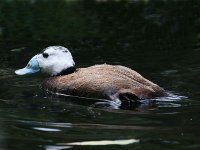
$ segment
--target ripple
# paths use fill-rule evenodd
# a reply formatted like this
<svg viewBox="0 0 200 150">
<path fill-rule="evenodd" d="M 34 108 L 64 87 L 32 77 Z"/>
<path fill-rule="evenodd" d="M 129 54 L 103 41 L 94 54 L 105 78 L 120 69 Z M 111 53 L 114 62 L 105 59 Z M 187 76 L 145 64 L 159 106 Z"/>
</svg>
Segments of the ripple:
<svg viewBox="0 0 200 150">
<path fill-rule="evenodd" d="M 79 142 L 63 143 L 57 143 L 56 145 L 50 146 L 52 145 L 45 146 L 45 149 L 48 150 L 59 150 L 72 148 L 72 146 L 99 146 L 114 145 L 127 145 L 137 143 L 139 143 L 140 140 L 138 139 L 125 139 L 123 140 L 109 140 L 93 141 L 85 141 Z"/>
<path fill-rule="evenodd" d="M 13 69 L 7 68 L 1 68 L 0 71 L 0 79 L 5 79 L 10 78 L 15 76 L 14 71 Z"/>
<path fill-rule="evenodd" d="M 32 121 L 28 121 L 18 120 L 18 122 L 20 122 L 24 124 L 28 124 L 34 126 L 41 126 L 39 127 L 33 127 L 33 129 L 43 131 L 59 131 L 62 129 L 56 129 L 59 128 L 74 128 L 91 129 L 108 129 L 117 130 L 115 129 L 122 130 L 128 130 L 126 129 L 133 130 L 165 130 L 169 130 L 169 128 L 162 128 L 150 126 L 146 126 L 128 125 L 122 125 L 108 124 L 104 124 L 86 123 L 60 123 L 46 122 Z M 52 128 L 52 127 L 56 127 L 57 128 Z"/>
<path fill-rule="evenodd" d="M 90 146 L 105 145 L 126 145 L 136 143 L 137 143 L 141 140 L 135 139 L 127 139 L 125 140 L 110 140 L 94 141 L 84 141 L 80 142 L 64 143 L 58 143 L 58 145 L 71 145 L 76 146 L 74 145 L 79 145 L 84 146 L 82 145 L 86 146 L 84 145 Z"/>
<path fill-rule="evenodd" d="M 129 106 L 126 106 L 127 104 L 117 99 L 116 101 L 112 101 L 107 99 L 103 99 L 93 98 L 84 97 L 69 95 L 56 92 L 56 93 L 50 91 L 46 91 L 48 96 L 54 95 L 59 96 L 66 98 L 73 98 L 69 101 L 72 102 L 79 104 L 79 103 L 82 104 L 96 108 L 105 109 L 117 109 L 117 110 L 121 109 L 126 110 L 130 109 L 135 110 L 135 108 L 141 108 L 144 106 L 149 106 L 153 104 L 154 104 L 158 105 L 155 107 L 180 107 L 182 106 L 181 103 L 176 103 L 179 102 L 179 101 L 187 98 L 186 96 L 182 96 L 175 93 L 171 91 L 167 91 L 167 96 L 163 97 L 159 97 L 151 99 L 138 100 L 137 102 L 133 101 L 130 101 Z M 61 97 L 55 97 L 56 99 Z M 82 100 L 83 98 L 84 100 L 84 101 Z M 137 103 L 138 102 L 140 103 Z"/>
<path fill-rule="evenodd" d="M 60 150 L 72 148 L 72 146 L 52 146 L 48 145 L 50 146 L 45 146 L 45 149 L 48 150 Z"/>
<path fill-rule="evenodd" d="M 45 128 L 37 127 L 33 127 L 33 129 L 41 131 L 52 132 L 57 132 L 62 131 L 60 129 L 50 128 Z"/>
</svg>

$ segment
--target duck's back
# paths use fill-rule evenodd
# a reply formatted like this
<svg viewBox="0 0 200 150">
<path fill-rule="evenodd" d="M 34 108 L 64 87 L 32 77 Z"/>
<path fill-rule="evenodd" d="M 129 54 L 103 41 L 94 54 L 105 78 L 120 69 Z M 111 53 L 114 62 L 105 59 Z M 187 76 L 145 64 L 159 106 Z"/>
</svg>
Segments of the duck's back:
<svg viewBox="0 0 200 150">
<path fill-rule="evenodd" d="M 150 81 L 141 76 L 140 74 L 135 71 L 123 66 L 115 65 L 108 65 L 104 64 L 102 65 L 97 65 L 86 68 L 81 68 L 77 69 L 74 73 L 66 75 L 60 76 L 51 77 L 44 81 L 42 86 L 46 90 L 54 91 L 74 95 L 90 97 L 107 98 L 113 99 L 116 98 L 125 98 L 138 97 L 139 99 L 150 98 L 158 96 L 164 96 L 164 91 L 162 88 Z"/>
</svg>

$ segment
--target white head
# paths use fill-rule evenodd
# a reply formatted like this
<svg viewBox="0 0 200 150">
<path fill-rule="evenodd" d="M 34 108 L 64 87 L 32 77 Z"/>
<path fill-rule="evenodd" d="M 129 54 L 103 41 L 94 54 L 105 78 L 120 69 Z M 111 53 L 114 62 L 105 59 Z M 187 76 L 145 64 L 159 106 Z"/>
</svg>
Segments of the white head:
<svg viewBox="0 0 200 150">
<path fill-rule="evenodd" d="M 37 72 L 41 70 L 43 72 L 47 73 L 52 76 L 60 74 L 61 72 L 66 70 L 69 68 L 73 68 L 75 65 L 75 63 L 71 54 L 68 49 L 62 46 L 51 46 L 44 49 L 43 52 L 36 55 L 31 59 L 26 67 L 22 69 L 16 70 L 15 73 L 19 75 L 29 74 Z"/>
</svg>

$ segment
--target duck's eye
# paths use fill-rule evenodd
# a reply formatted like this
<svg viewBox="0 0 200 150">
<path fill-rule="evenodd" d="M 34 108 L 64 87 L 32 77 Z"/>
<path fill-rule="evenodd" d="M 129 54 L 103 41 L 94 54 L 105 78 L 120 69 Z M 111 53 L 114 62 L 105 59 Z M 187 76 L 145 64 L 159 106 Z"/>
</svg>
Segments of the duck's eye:
<svg viewBox="0 0 200 150">
<path fill-rule="evenodd" d="M 42 54 L 44 58 L 48 58 L 49 54 L 48 56 L 48 53 L 44 53 Z"/>
<path fill-rule="evenodd" d="M 27 68 L 31 68 L 31 64 L 29 64 L 28 63 Z"/>
</svg>

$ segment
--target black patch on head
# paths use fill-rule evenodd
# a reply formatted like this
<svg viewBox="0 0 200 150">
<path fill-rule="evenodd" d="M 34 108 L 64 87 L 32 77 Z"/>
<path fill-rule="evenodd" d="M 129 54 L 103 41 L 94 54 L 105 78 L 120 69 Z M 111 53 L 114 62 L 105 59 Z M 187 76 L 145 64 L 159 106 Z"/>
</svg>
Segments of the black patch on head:
<svg viewBox="0 0 200 150">
<path fill-rule="evenodd" d="M 49 54 L 47 53 L 42 53 L 42 54 L 44 58 L 48 58 Z"/>
</svg>

